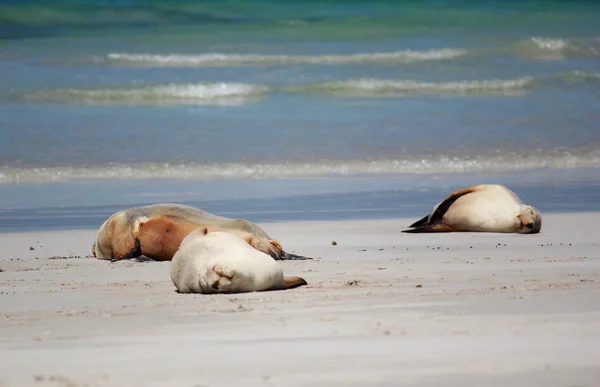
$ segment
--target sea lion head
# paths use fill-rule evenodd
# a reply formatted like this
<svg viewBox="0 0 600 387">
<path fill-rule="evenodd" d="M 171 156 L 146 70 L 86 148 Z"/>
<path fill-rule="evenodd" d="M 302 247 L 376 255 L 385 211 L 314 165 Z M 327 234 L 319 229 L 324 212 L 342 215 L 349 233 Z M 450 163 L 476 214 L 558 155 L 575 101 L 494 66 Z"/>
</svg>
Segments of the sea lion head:
<svg viewBox="0 0 600 387">
<path fill-rule="evenodd" d="M 520 212 L 518 216 L 517 216 L 520 222 L 520 226 L 519 233 L 531 234 L 540 232 L 542 223 L 542 216 L 539 210 L 532 206 L 527 205 L 523 205 Z"/>
</svg>

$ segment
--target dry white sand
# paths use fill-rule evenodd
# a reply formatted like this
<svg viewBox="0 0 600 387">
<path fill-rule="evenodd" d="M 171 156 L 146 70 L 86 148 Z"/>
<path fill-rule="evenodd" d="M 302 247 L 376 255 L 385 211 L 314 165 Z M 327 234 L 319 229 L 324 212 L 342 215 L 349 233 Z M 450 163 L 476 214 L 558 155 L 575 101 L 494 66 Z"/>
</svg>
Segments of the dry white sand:
<svg viewBox="0 0 600 387">
<path fill-rule="evenodd" d="M 209 296 L 176 294 L 169 277 L 169 263 L 127 261 L 115 263 L 88 258 L 95 231 L 72 231 L 6 234 L 0 236 L 0 386 L 162 386 L 360 386 L 599 386 L 600 381 L 600 213 L 545 215 L 542 234 L 532 235 L 467 233 L 410 235 L 399 231 L 415 219 L 384 221 L 310 222 L 261 224 L 290 251 L 319 258 L 313 261 L 281 262 L 286 274 L 303 276 L 310 285 L 289 291 Z"/>
</svg>

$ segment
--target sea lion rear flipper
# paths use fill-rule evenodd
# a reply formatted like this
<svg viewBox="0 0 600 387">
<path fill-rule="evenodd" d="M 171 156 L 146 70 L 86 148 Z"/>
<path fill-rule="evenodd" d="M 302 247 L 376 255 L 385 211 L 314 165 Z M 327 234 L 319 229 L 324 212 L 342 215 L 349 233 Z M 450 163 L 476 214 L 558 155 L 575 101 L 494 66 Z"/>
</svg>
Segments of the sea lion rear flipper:
<svg viewBox="0 0 600 387">
<path fill-rule="evenodd" d="M 412 228 L 421 227 L 428 224 L 429 215 L 427 215 L 418 221 L 410 225 L 409 228 Z"/>
<path fill-rule="evenodd" d="M 453 231 L 451 227 L 447 225 L 440 223 L 436 224 L 429 225 L 429 224 L 421 226 L 421 227 L 404 230 L 401 231 L 404 233 L 428 233 L 447 232 L 451 232 Z"/>
<path fill-rule="evenodd" d="M 274 258 L 277 260 L 311 260 L 314 258 L 305 256 L 298 255 L 291 253 L 287 253 L 289 252 L 282 251 L 281 256 L 278 258 Z"/>
<path fill-rule="evenodd" d="M 305 285 L 307 285 L 307 283 L 303 278 L 295 276 L 285 276 L 284 279 L 284 284 L 283 289 L 291 289 Z"/>
</svg>

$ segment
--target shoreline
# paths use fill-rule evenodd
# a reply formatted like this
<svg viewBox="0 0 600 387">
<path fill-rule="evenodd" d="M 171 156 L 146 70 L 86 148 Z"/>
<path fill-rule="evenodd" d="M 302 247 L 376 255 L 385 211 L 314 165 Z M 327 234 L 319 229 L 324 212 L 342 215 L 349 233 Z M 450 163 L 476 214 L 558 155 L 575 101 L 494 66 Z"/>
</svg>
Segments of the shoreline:
<svg viewBox="0 0 600 387">
<path fill-rule="evenodd" d="M 325 180 L 321 181 L 270 181 L 200 182 L 180 181 L 174 186 L 151 182 L 141 185 L 135 182 L 120 185 L 102 186 L 83 184 L 58 184 L 49 189 L 46 185 L 24 187 L 4 190 L 0 186 L 0 234 L 10 232 L 92 229 L 100 226 L 110 215 L 125 208 L 156 203 L 180 203 L 194 206 L 215 214 L 231 218 L 244 218 L 256 223 L 303 221 L 344 221 L 378 219 L 420 218 L 431 211 L 432 207 L 454 189 L 469 186 L 481 180 L 476 176 L 471 176 L 466 180 L 451 180 L 422 181 L 413 186 L 404 184 L 403 180 L 390 180 L 369 179 L 352 181 Z M 600 185 L 592 179 L 586 184 L 542 182 L 517 182 L 505 185 L 515 192 L 525 203 L 533 205 L 544 214 L 557 213 L 600 212 Z M 22 201 L 22 206 L 9 204 Z M 490 181 L 495 184 L 506 182 Z"/>
<path fill-rule="evenodd" d="M 421 386 L 473 384 L 531 386 L 593 385 L 599 378 L 600 334 L 596 328 L 600 322 L 600 242 L 596 236 L 600 218 L 596 213 L 546 214 L 540 235 L 474 233 L 426 234 L 400 234 L 414 218 L 387 220 L 319 221 L 260 223 L 273 237 L 281 241 L 285 250 L 316 258 L 311 261 L 281 261 L 285 275 L 302 275 L 310 285 L 287 291 L 223 295 L 179 295 L 169 279 L 169 262 L 110 262 L 84 257 L 89 253 L 96 230 L 52 231 L 0 235 L 0 244 L 5 248 L 0 257 L 0 351 L 5 371 L 0 377 L 0 386 L 20 386 L 225 385 L 242 384 L 252 386 L 289 384 L 295 386 L 363 385 L 368 381 L 387 386 L 398 384 Z"/>
</svg>

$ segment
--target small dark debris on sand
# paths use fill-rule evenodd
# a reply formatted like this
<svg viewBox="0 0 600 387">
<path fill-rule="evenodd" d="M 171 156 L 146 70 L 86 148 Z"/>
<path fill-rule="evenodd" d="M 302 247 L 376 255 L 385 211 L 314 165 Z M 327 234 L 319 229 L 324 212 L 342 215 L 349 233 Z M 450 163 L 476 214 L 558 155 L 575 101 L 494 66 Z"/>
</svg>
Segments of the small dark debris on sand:
<svg viewBox="0 0 600 387">
<path fill-rule="evenodd" d="M 330 243 L 334 246 L 338 244 L 337 243 L 335 240 Z"/>
<path fill-rule="evenodd" d="M 47 258 L 49 259 L 76 259 L 83 258 L 82 256 L 76 255 L 71 255 L 67 256 L 53 256 Z"/>
<path fill-rule="evenodd" d="M 351 280 L 347 281 L 345 285 L 348 287 L 360 286 L 360 285 L 362 281 L 361 281 L 357 279 L 353 279 L 355 280 Z"/>
<path fill-rule="evenodd" d="M 35 248 L 31 246 L 29 248 L 30 252 L 31 251 L 35 250 Z"/>
</svg>

